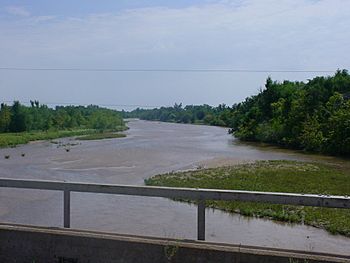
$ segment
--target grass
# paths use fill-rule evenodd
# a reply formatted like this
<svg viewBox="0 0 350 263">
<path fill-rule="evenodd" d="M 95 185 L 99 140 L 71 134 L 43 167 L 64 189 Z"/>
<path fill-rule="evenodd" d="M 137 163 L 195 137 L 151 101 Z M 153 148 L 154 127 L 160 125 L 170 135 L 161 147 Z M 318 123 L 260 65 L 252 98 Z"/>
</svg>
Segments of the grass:
<svg viewBox="0 0 350 263">
<path fill-rule="evenodd" d="M 50 140 L 58 138 L 85 135 L 89 134 L 96 133 L 96 130 L 90 129 L 78 129 L 76 130 L 69 130 L 47 131 L 24 132 L 18 133 L 0 133 L 0 147 L 14 147 L 20 144 L 25 144 L 31 141 L 44 140 Z"/>
<path fill-rule="evenodd" d="M 350 196 L 350 171 L 342 168 L 318 163 L 311 163 L 288 161 L 259 161 L 255 163 L 233 166 L 167 174 L 155 176 L 144 181 L 147 185 L 181 187 L 223 189 L 299 193 L 344 195 Z M 206 205 L 230 212 L 239 213 L 243 215 L 250 216 L 268 218 L 280 221 L 285 221 L 295 223 L 303 223 L 313 226 L 322 228 L 334 234 L 340 234 L 350 237 L 350 209 L 338 209 L 280 205 L 235 201 L 231 202 L 219 201 L 208 201 Z"/>
<path fill-rule="evenodd" d="M 117 132 L 126 130 L 129 128 L 125 126 L 119 126 L 112 130 L 106 131 L 102 133 L 98 130 L 94 129 L 84 129 L 62 130 L 36 131 L 29 132 L 13 133 L 0 133 L 0 148 L 9 147 L 15 147 L 16 145 L 25 144 L 31 141 L 46 140 L 51 140 L 59 138 L 80 136 L 84 135 L 99 136 L 99 134 L 112 134 L 113 132 Z M 120 137 L 126 137 L 121 135 Z"/>
<path fill-rule="evenodd" d="M 106 139 L 119 138 L 126 137 L 126 135 L 121 133 L 105 132 L 103 133 L 96 133 L 88 135 L 87 135 L 80 137 L 76 138 L 79 140 L 97 140 Z"/>
</svg>

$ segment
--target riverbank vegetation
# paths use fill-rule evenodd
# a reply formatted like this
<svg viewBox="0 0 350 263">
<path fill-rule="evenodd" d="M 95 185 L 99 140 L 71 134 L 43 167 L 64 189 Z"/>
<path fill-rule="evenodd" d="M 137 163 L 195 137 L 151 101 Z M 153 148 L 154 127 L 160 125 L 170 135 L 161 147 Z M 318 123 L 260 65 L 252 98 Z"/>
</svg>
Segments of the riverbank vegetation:
<svg viewBox="0 0 350 263">
<path fill-rule="evenodd" d="M 58 138 L 67 137 L 78 136 L 90 134 L 96 132 L 95 130 L 87 129 L 78 129 L 74 130 L 62 130 L 40 131 L 31 132 L 11 133 L 0 133 L 0 147 L 12 147 L 21 144 L 25 144 L 31 141 L 46 140 L 50 140 Z"/>
<path fill-rule="evenodd" d="M 130 117 L 136 117 L 147 120 L 153 120 L 188 123 L 201 123 L 229 127 L 231 132 L 240 140 L 263 142 L 281 145 L 281 146 L 315 152 L 337 155 L 350 155 L 350 74 L 345 70 L 338 70 L 333 76 L 325 77 L 317 77 L 306 82 L 290 81 L 277 82 L 268 77 L 265 86 L 257 95 L 249 97 L 243 102 L 235 104 L 231 107 L 224 105 L 213 107 L 208 105 L 196 106 L 190 105 L 182 108 L 182 104 L 176 104 L 172 107 L 164 107 L 157 109 L 137 109 L 129 113 L 123 113 Z"/>
<path fill-rule="evenodd" d="M 42 140 L 53 139 L 61 137 L 65 137 L 101 133 L 108 131 L 121 131 L 127 129 L 120 113 L 114 110 L 99 107 L 92 105 L 86 107 L 82 106 L 57 106 L 53 109 L 39 103 L 38 101 L 31 101 L 31 106 L 26 106 L 21 104 L 16 100 L 11 107 L 2 102 L 0 112 L 0 147 L 14 146 L 18 144 L 23 144 L 35 140 Z"/>
<path fill-rule="evenodd" d="M 106 139 L 121 138 L 126 137 L 126 135 L 121 133 L 109 132 L 105 132 L 101 133 L 96 133 L 83 136 L 76 138 L 79 140 L 99 140 Z"/>
<path fill-rule="evenodd" d="M 183 123 L 202 124 L 219 126 L 223 126 L 230 127 L 232 119 L 232 109 L 226 105 L 222 104 L 217 107 L 213 107 L 208 105 L 188 105 L 184 107 L 181 103 L 179 104 L 175 103 L 174 107 L 164 107 L 152 109 L 142 109 L 138 108 L 130 112 L 123 112 L 123 116 L 126 118 L 139 118 L 145 120 L 154 120 L 168 122 Z"/>
<path fill-rule="evenodd" d="M 339 167 L 316 163 L 309 163 L 289 161 L 260 161 L 258 162 L 238 165 L 230 167 L 225 167 L 182 172 L 178 172 L 155 176 L 144 181 L 148 185 L 159 186 L 203 188 L 258 191 L 319 194 L 328 195 L 350 195 L 350 171 Z M 303 223 L 317 227 L 324 228 L 330 232 L 344 235 L 350 237 L 350 209 L 344 209 L 317 208 L 311 207 L 278 205 L 249 202 L 237 202 L 209 201 L 207 205 L 227 211 L 249 216 L 268 218 L 280 221 L 285 221 L 295 223 Z"/>
</svg>

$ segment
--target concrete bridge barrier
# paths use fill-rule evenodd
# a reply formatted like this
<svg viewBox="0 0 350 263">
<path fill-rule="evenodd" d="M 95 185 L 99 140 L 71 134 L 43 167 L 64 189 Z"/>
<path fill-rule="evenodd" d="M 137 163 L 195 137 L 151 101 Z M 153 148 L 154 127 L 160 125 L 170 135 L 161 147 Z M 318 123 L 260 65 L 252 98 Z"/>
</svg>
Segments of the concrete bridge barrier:
<svg viewBox="0 0 350 263">
<path fill-rule="evenodd" d="M 48 228 L 18 225 L 0 224 L 0 263 L 91 263 L 167 263 L 171 262 L 178 263 L 250 263 L 259 262 L 273 263 L 277 262 L 294 263 L 337 262 L 350 262 L 350 257 L 317 253 L 276 249 L 205 242 L 205 205 L 206 200 L 243 201 L 263 202 L 267 203 L 350 209 L 350 196 L 337 196 L 285 193 L 258 192 L 230 190 L 157 187 L 102 184 L 72 182 L 38 181 L 0 178 L 0 187 L 59 191 L 63 192 L 63 228 Z M 198 241 L 179 240 L 103 233 L 70 229 L 70 192 L 77 192 L 141 196 L 152 197 L 179 198 L 197 200 L 197 237 Z"/>
<path fill-rule="evenodd" d="M 193 241 L 157 238 L 115 234 L 59 228 L 49 228 L 8 224 L 0 224 L 0 263 L 103 263 L 199 263 L 252 263 L 256 262 L 267 263 L 284 262 L 282 263 L 350 262 L 350 257 L 326 254 L 257 247 L 222 244 L 199 241 Z"/>
</svg>

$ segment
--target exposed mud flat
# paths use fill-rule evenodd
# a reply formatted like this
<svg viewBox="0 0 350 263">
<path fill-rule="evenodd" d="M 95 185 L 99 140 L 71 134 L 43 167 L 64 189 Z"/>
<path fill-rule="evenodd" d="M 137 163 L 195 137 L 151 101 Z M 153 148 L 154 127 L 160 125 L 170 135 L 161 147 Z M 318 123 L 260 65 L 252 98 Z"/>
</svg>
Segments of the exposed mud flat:
<svg viewBox="0 0 350 263">
<path fill-rule="evenodd" d="M 226 166 L 231 166 L 248 163 L 252 163 L 255 161 L 253 160 L 242 160 L 234 158 L 226 158 L 220 157 L 222 158 L 215 158 L 203 161 L 198 163 L 197 165 L 197 169 L 199 169 L 204 168 L 202 169 L 209 168 L 214 168 Z"/>
<path fill-rule="evenodd" d="M 84 141 L 77 145 L 70 146 L 69 152 L 53 143 L 43 142 L 25 145 L 9 149 L 0 149 L 0 176 L 10 178 L 37 179 L 137 185 L 142 185 L 145 179 L 156 174 L 182 170 L 232 165 L 258 160 L 283 159 L 307 161 L 318 160 L 348 167 L 349 161 L 336 158 L 302 154 L 298 152 L 252 144 L 242 144 L 227 133 L 227 129 L 216 127 L 137 121 L 129 121 L 128 137 L 96 141 Z M 162 198 L 145 198 L 141 197 L 72 193 L 72 227 L 144 235 L 196 239 L 196 209 L 193 205 L 176 202 Z M 308 226 L 277 223 L 269 220 L 250 218 L 239 215 L 232 215 L 217 210 L 207 209 L 207 239 L 212 241 L 318 251 L 350 255 L 350 238 L 330 235 L 326 231 Z M 62 193 L 51 191 L 0 189 L 0 221 L 49 226 L 62 226 Z M 64 143 L 75 142 L 69 139 L 60 139 Z M 10 155 L 10 159 L 5 159 L 3 155 Z M 25 152 L 25 158 L 20 154 Z"/>
</svg>

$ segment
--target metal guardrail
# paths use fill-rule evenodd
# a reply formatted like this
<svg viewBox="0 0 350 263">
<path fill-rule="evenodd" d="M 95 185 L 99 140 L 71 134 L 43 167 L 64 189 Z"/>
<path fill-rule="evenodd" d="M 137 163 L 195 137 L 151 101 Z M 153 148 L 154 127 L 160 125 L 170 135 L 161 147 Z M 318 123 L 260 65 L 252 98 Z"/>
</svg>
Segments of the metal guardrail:
<svg viewBox="0 0 350 263">
<path fill-rule="evenodd" d="M 177 188 L 165 187 L 120 185 L 110 184 L 101 184 L 53 181 L 12 179 L 0 178 L 0 187 L 15 188 L 46 190 L 63 191 L 64 227 L 69 229 L 70 225 L 70 192 L 78 192 L 124 195 L 172 198 L 180 198 L 194 200 L 198 200 L 197 227 L 197 236 L 198 240 L 205 240 L 205 200 L 235 201 L 248 201 L 270 203 L 275 204 L 308 206 L 334 208 L 350 209 L 350 196 L 344 196 L 317 195 L 307 194 L 281 193 L 231 190 L 204 189 L 192 188 Z"/>
</svg>

